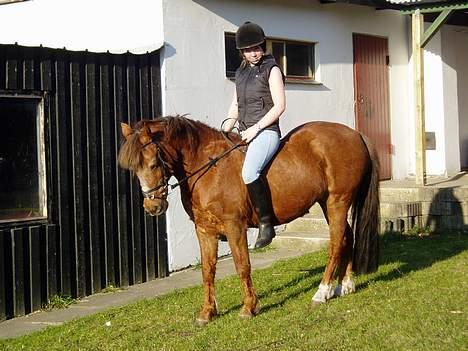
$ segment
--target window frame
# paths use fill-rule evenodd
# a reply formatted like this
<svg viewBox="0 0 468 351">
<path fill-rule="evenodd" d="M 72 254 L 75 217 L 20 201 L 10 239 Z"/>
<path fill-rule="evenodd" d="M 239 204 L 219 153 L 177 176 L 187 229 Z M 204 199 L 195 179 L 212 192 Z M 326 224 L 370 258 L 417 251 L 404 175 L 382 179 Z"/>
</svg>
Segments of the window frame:
<svg viewBox="0 0 468 351">
<path fill-rule="evenodd" d="M 286 82 L 311 83 L 316 83 L 316 58 L 315 51 L 316 42 L 311 42 L 278 38 L 268 37 L 266 40 L 266 44 L 267 52 L 272 53 L 273 51 L 273 43 L 280 44 L 284 45 L 283 46 L 282 66 L 280 61 L 278 63 L 285 75 Z M 288 74 L 287 69 L 287 57 L 286 46 L 289 44 L 296 44 L 308 46 L 307 47 L 309 51 L 307 69 L 310 74 L 306 76 L 292 75 Z"/>
<path fill-rule="evenodd" d="M 45 221 L 48 219 L 48 201 L 47 178 L 46 153 L 46 146 L 45 141 L 46 137 L 45 132 L 45 100 L 43 95 L 35 94 L 13 93 L 10 91 L 0 91 L 0 98 L 15 99 L 32 100 L 37 102 L 36 125 L 37 150 L 38 174 L 38 207 L 40 215 L 24 218 L 18 218 L 0 219 L 0 226 L 17 222 L 20 223 L 30 222 Z"/>
<path fill-rule="evenodd" d="M 277 62 L 285 75 L 285 81 L 288 83 L 309 84 L 320 85 L 321 83 L 316 80 L 317 74 L 317 59 L 316 50 L 317 42 L 309 41 L 294 40 L 275 37 L 266 37 L 266 48 L 268 53 L 273 53 L 272 47 L 275 42 L 283 45 L 283 57 L 282 62 Z M 294 44 L 305 45 L 309 48 L 308 63 L 308 68 L 309 75 L 305 76 L 291 75 L 287 75 L 287 55 L 286 48 L 287 44 Z M 235 38 L 235 33 L 229 32 L 224 32 L 224 38 L 225 72 L 225 77 L 229 79 L 234 79 L 235 71 L 228 70 L 227 63 L 227 53 L 226 40 L 228 37 Z"/>
</svg>

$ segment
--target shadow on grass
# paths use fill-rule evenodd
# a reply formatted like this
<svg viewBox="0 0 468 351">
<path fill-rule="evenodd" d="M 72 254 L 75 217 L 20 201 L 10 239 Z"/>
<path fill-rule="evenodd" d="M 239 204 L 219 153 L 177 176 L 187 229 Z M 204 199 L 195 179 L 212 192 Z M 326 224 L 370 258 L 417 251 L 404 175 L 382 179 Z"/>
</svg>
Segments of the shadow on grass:
<svg viewBox="0 0 468 351">
<path fill-rule="evenodd" d="M 304 269 L 298 270 L 296 275 L 288 281 L 284 283 L 261 292 L 258 296 L 259 300 L 265 299 L 273 295 L 282 293 L 284 291 L 301 285 L 302 282 L 320 273 L 324 272 L 325 267 L 323 264 L 322 266 L 309 269 Z M 288 294 L 278 301 L 274 303 L 263 305 L 261 305 L 261 311 L 262 313 L 274 308 L 283 305 L 287 301 L 297 297 L 303 293 L 307 292 L 320 284 L 321 276 L 319 278 L 297 289 L 292 293 Z M 218 314 L 220 316 L 226 315 L 241 308 L 243 304 L 236 304 Z"/>
<path fill-rule="evenodd" d="M 382 236 L 381 240 L 381 251 L 380 266 L 395 263 L 399 263 L 399 267 L 388 272 L 380 274 L 377 271 L 377 276 L 369 278 L 356 286 L 357 290 L 365 289 L 371 283 L 382 281 L 390 281 L 399 279 L 411 272 L 428 268 L 437 262 L 446 260 L 468 249 L 468 235 L 462 234 L 431 235 L 422 237 L 416 236 L 400 236 L 393 233 Z M 326 265 L 322 265 L 308 269 L 301 269 L 290 279 L 286 282 L 275 285 L 261 292 L 258 296 L 260 301 L 276 295 L 275 302 L 269 303 L 261 306 L 261 312 L 264 313 L 270 310 L 280 307 L 288 301 L 308 292 L 313 289 L 318 288 Z M 243 304 L 236 304 L 219 313 L 219 316 L 223 316 L 240 309 Z M 290 289 L 294 289 L 290 293 L 286 293 L 278 300 L 278 295 Z M 310 279 L 318 275 L 314 280 Z M 274 275 L 270 279 L 275 279 Z"/>
<path fill-rule="evenodd" d="M 407 236 L 390 233 L 383 236 L 381 242 L 381 252 L 380 265 L 399 263 L 398 268 L 384 274 L 379 275 L 364 282 L 356 287 L 358 289 L 366 288 L 369 284 L 375 282 L 390 281 L 401 278 L 409 273 L 427 268 L 438 262 L 446 260 L 468 249 L 468 235 L 464 234 L 434 234 L 426 236 Z"/>
</svg>

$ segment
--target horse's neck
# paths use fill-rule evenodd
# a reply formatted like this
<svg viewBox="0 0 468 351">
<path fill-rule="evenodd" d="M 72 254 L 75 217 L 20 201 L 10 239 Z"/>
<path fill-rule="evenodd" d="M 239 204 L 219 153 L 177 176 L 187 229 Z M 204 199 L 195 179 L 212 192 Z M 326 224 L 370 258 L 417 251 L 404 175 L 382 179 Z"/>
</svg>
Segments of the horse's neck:
<svg viewBox="0 0 468 351">
<path fill-rule="evenodd" d="M 168 144 L 171 150 L 172 166 L 174 171 L 174 175 L 179 181 L 194 172 L 198 166 L 199 162 L 199 152 L 203 150 L 204 144 L 202 140 L 196 147 L 192 146 L 185 142 L 179 142 L 172 142 Z"/>
<path fill-rule="evenodd" d="M 221 154 L 220 148 L 212 146 L 223 143 L 222 137 L 213 139 L 212 136 L 207 133 L 199 133 L 197 145 L 190 145 L 184 141 L 172 143 L 170 147 L 178 154 L 173 165 L 174 169 L 174 175 L 179 181 L 184 178 L 200 170 L 200 168 L 207 167 L 211 159 L 215 158 Z"/>
</svg>

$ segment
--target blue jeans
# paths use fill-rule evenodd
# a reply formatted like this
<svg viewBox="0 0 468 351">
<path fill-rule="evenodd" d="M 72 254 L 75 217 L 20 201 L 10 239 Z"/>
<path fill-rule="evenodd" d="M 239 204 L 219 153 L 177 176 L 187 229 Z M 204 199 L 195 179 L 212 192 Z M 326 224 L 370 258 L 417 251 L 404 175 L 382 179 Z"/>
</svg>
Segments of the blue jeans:
<svg viewBox="0 0 468 351">
<path fill-rule="evenodd" d="M 242 177 L 245 184 L 251 183 L 258 179 L 262 171 L 273 157 L 277 151 L 280 143 L 280 139 L 277 132 L 270 130 L 263 130 L 249 143 L 242 170 Z"/>
</svg>

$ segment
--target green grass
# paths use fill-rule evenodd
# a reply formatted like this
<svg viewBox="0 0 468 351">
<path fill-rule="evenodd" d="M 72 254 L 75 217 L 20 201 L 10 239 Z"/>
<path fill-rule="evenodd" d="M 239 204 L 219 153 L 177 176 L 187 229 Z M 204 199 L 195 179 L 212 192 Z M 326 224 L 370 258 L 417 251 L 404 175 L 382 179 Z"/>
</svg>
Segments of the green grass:
<svg viewBox="0 0 468 351">
<path fill-rule="evenodd" d="M 245 321 L 238 318 L 241 303 L 240 286 L 237 277 L 230 277 L 217 282 L 217 299 L 221 316 L 204 328 L 195 327 L 193 322 L 202 303 L 202 286 L 177 291 L 162 297 L 143 301 L 77 320 L 27 336 L 0 342 L 0 349 L 11 350 L 393 350 L 467 350 L 468 342 L 467 302 L 468 298 L 468 237 L 464 235 L 409 237 L 382 241 L 381 265 L 377 273 L 356 277 L 357 290 L 355 294 L 334 300 L 314 308 L 310 307 L 310 301 L 320 281 L 326 260 L 326 252 L 322 251 L 286 261 L 281 261 L 267 269 L 255 271 L 253 275 L 255 285 L 261 300 L 262 311 L 255 319 Z"/>
<path fill-rule="evenodd" d="M 47 304 L 43 307 L 44 310 L 61 309 L 67 308 L 71 305 L 76 303 L 78 301 L 77 300 L 69 296 L 55 295 L 49 299 Z"/>
</svg>

